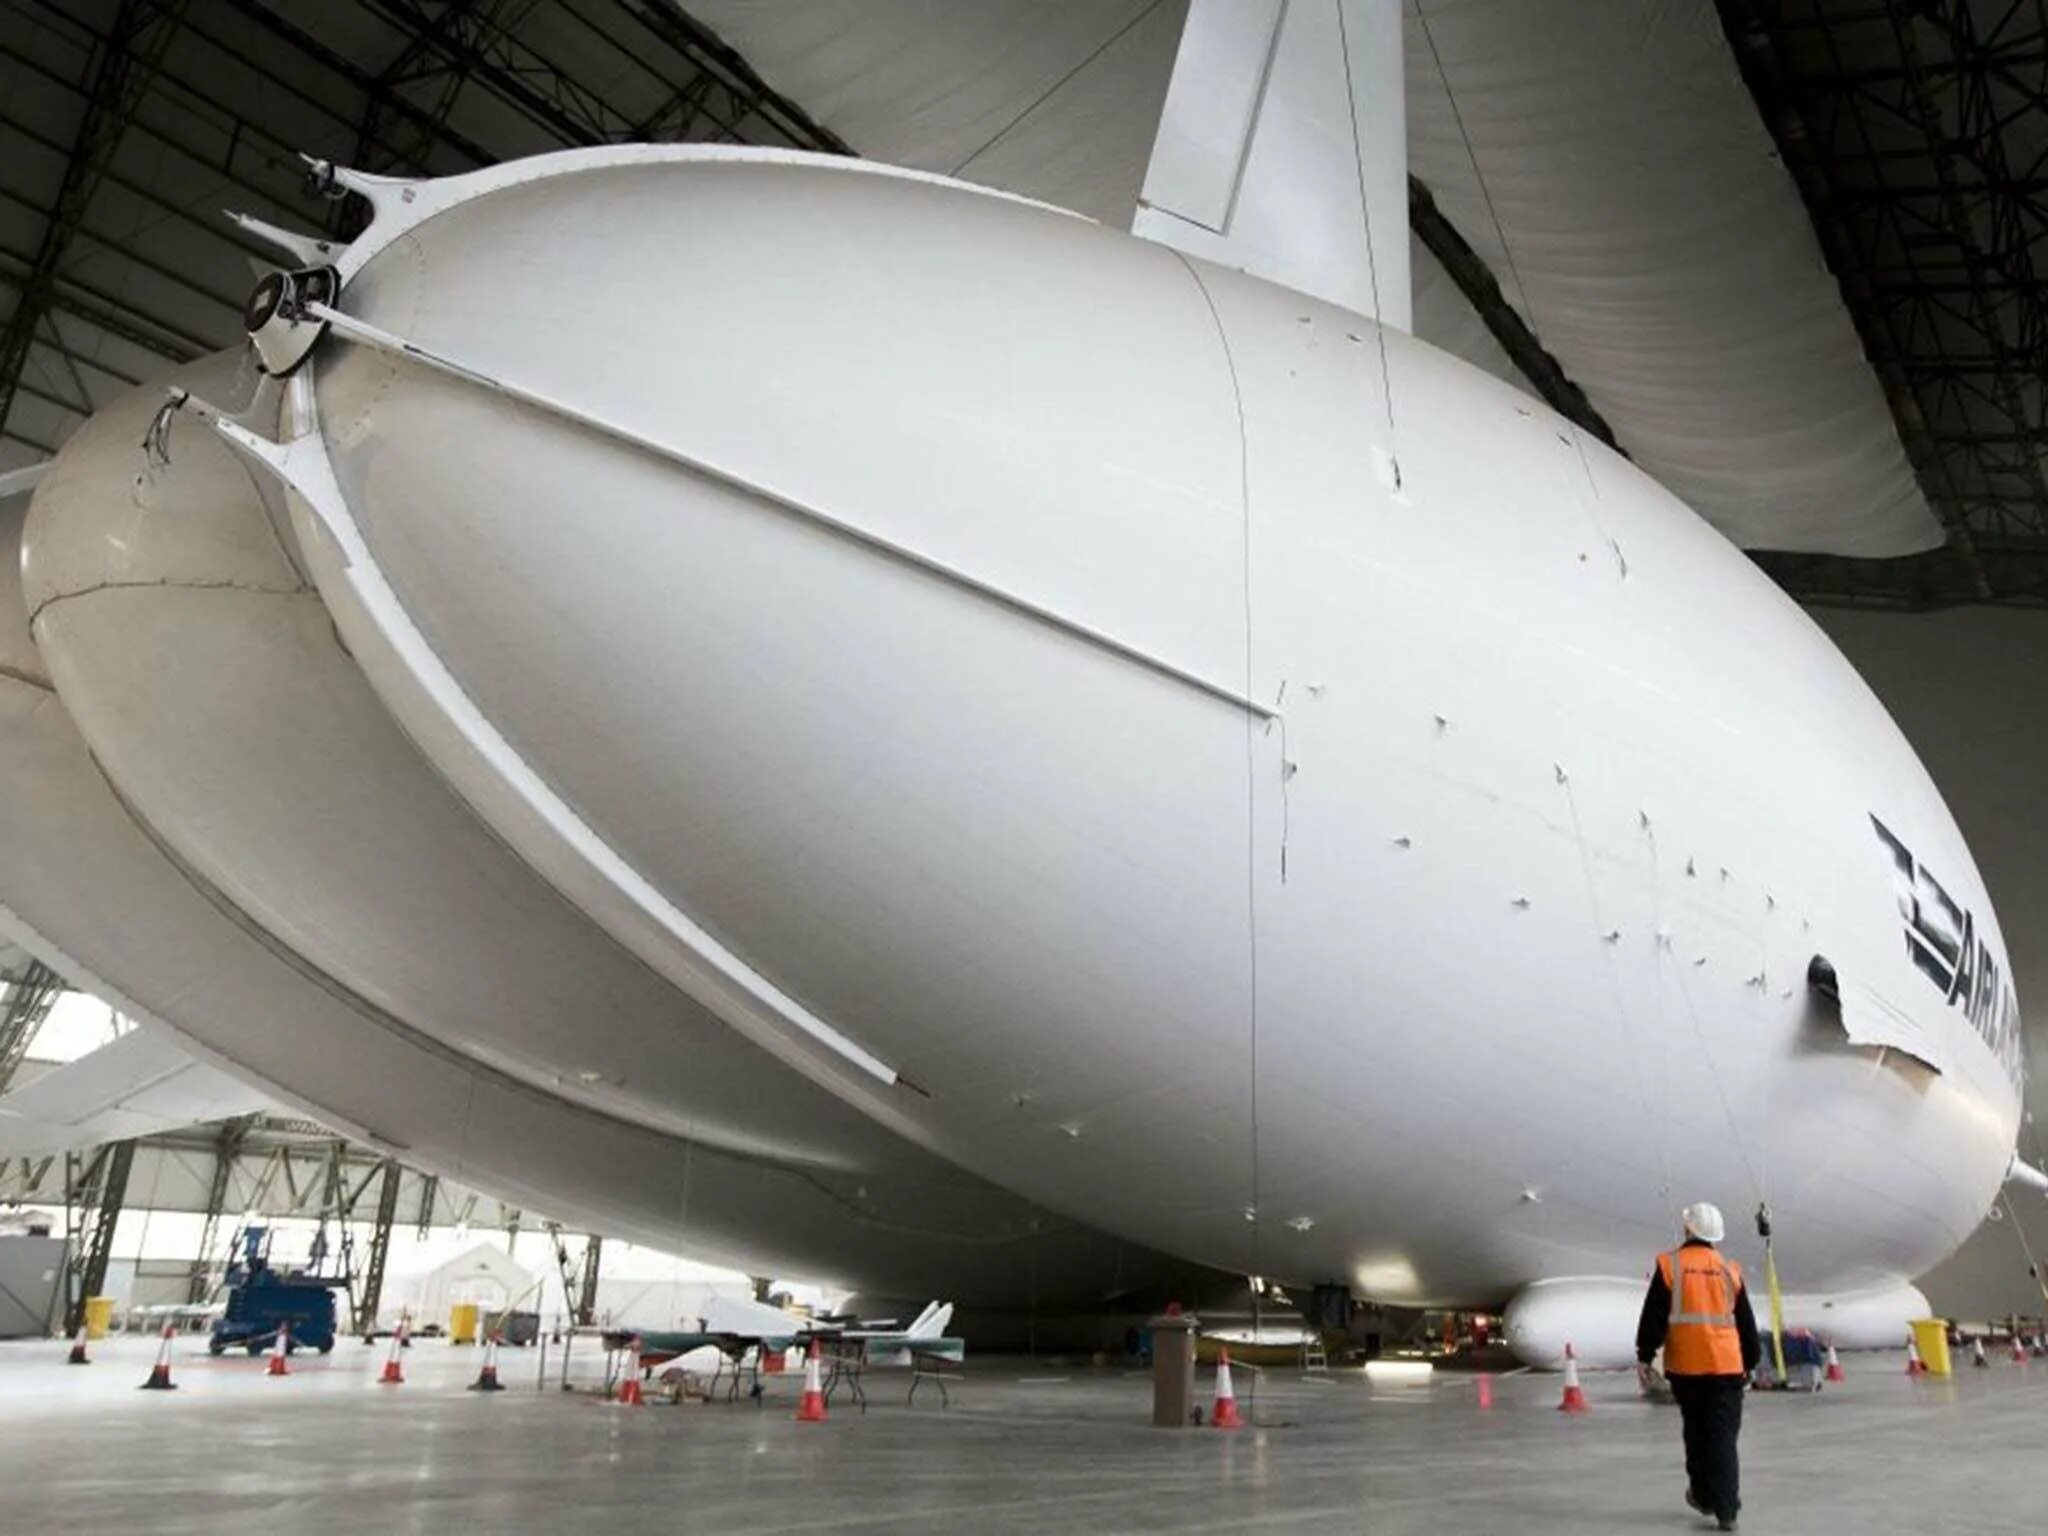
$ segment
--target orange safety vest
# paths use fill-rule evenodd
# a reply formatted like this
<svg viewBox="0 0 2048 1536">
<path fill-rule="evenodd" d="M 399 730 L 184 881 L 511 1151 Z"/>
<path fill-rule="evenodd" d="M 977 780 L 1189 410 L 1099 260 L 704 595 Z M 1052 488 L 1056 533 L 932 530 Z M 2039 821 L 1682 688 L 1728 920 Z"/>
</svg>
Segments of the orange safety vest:
<svg viewBox="0 0 2048 1536">
<path fill-rule="evenodd" d="M 1740 1267 L 1709 1246 L 1691 1245 L 1658 1256 L 1658 1270 L 1670 1292 L 1671 1306 L 1664 1346 L 1665 1372 L 1672 1375 L 1742 1375 L 1744 1370 L 1735 1310 L 1742 1283 Z"/>
</svg>

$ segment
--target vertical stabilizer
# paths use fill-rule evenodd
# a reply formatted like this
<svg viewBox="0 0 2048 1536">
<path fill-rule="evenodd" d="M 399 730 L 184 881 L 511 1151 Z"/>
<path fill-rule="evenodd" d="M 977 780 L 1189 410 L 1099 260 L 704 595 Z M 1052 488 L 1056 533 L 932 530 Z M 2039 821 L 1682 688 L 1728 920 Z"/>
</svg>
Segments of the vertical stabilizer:
<svg viewBox="0 0 2048 1536">
<path fill-rule="evenodd" d="M 1192 0 L 1134 223 L 1134 233 L 1380 318 L 1403 331 L 1411 326 L 1405 115 L 1400 0 Z"/>
</svg>

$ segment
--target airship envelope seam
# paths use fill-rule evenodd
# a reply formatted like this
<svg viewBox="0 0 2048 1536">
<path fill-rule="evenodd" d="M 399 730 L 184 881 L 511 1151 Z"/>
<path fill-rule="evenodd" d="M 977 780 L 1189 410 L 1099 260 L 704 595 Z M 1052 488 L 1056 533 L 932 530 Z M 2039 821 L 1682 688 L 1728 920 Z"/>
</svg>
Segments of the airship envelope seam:
<svg viewBox="0 0 2048 1536">
<path fill-rule="evenodd" d="M 290 397 L 307 429 L 284 445 L 272 444 L 196 399 L 188 404 L 233 447 L 280 478 L 317 518 L 341 549 L 349 583 L 421 687 L 432 697 L 471 750 L 487 760 L 504 783 L 578 859 L 686 947 L 697 967 L 684 987 L 714 1012 L 782 1059 L 831 1087 L 808 1052 L 791 1044 L 783 1026 L 793 1026 L 886 1086 L 898 1082 L 895 1070 L 773 986 L 666 899 L 545 784 L 483 716 L 418 632 L 361 540 L 332 471 L 316 421 L 312 392 L 302 375 L 291 382 Z"/>
<path fill-rule="evenodd" d="M 344 339 L 421 364 L 600 433 L 729 486 L 838 535 L 957 586 L 1267 721 L 1278 717 L 1278 711 L 1234 689 L 1073 618 L 880 535 L 733 470 L 727 469 L 533 390 L 478 370 L 349 316 L 325 304 L 308 304 L 306 312 L 330 325 Z"/>
</svg>

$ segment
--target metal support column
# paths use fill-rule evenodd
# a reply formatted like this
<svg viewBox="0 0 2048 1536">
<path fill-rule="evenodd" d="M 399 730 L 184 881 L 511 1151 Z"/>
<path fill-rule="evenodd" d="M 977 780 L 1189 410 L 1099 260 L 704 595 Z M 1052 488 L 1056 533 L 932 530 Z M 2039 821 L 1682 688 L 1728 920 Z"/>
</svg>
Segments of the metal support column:
<svg viewBox="0 0 2048 1536">
<path fill-rule="evenodd" d="M 127 1140 L 103 1148 L 90 1167 L 86 1178 L 94 1184 L 91 1201 L 79 1200 L 81 1211 L 89 1204 L 96 1208 L 91 1232 L 82 1256 L 73 1244 L 75 1283 L 66 1315 L 65 1332 L 72 1335 L 83 1324 L 86 1298 L 102 1294 L 111 1258 L 116 1228 L 124 1203 L 135 1151 L 135 1141 Z"/>
<path fill-rule="evenodd" d="M 440 1180 L 437 1174 L 423 1174 L 420 1179 L 415 1231 L 418 1238 L 424 1240 L 431 1236 L 433 1221 L 440 1193 Z"/>
<path fill-rule="evenodd" d="M 214 1162 L 211 1174 L 201 1235 L 188 1280 L 187 1303 L 197 1305 L 209 1300 L 214 1288 L 214 1270 L 220 1223 L 232 1188 L 232 1172 L 241 1147 L 256 1116 L 252 1114 L 234 1118 L 221 1123 L 213 1149 Z"/>
<path fill-rule="evenodd" d="M 574 1318 L 579 1326 L 589 1326 L 594 1322 L 597 1306 L 597 1296 L 602 1256 L 602 1237 L 596 1234 L 589 1234 L 583 1253 Z"/>
<path fill-rule="evenodd" d="M 354 1321 L 358 1333 L 367 1338 L 375 1328 L 397 1209 L 402 1170 L 396 1159 L 387 1158 L 384 1163 L 370 1250 L 359 1290 L 353 1295 Z"/>
</svg>

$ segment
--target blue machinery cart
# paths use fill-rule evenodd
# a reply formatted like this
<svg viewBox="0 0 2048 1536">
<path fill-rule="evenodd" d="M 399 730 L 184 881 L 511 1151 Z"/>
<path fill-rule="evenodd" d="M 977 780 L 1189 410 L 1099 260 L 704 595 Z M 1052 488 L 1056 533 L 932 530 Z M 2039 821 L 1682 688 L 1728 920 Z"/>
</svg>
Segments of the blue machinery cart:
<svg viewBox="0 0 2048 1536">
<path fill-rule="evenodd" d="M 336 1337 L 336 1311 L 333 1289 L 346 1285 L 345 1279 L 275 1269 L 269 1262 L 270 1232 L 264 1227 L 250 1226 L 242 1234 L 242 1257 L 230 1266 L 225 1277 L 228 1287 L 225 1313 L 214 1323 L 208 1347 L 215 1356 L 238 1344 L 254 1355 L 271 1345 L 279 1329 L 288 1325 L 287 1350 L 304 1345 L 325 1354 L 332 1350 Z"/>
</svg>

